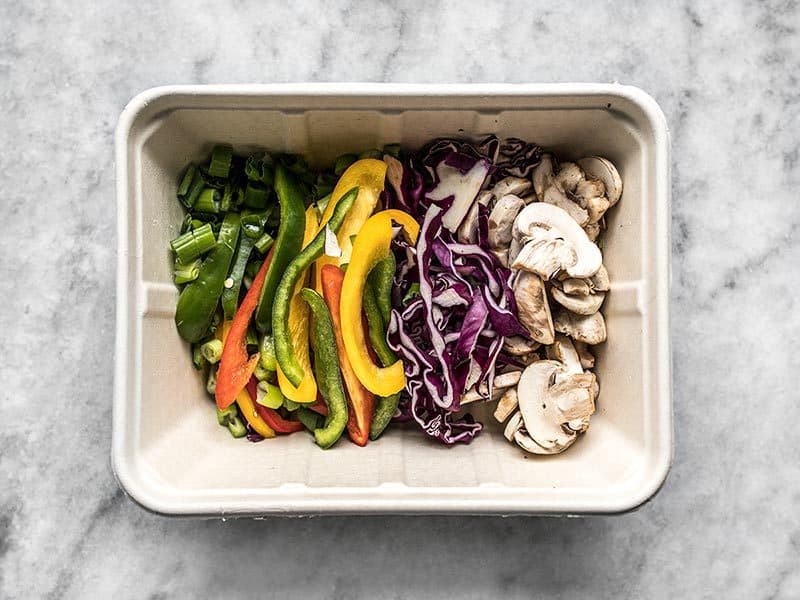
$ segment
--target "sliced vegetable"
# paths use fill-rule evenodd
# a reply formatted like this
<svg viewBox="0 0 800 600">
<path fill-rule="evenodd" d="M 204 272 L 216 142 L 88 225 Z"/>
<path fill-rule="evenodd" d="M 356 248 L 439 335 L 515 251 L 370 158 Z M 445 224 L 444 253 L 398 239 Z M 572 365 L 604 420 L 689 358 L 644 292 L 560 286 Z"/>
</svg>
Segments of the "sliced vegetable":
<svg viewBox="0 0 800 600">
<path fill-rule="evenodd" d="M 217 339 L 213 339 L 201 345 L 201 352 L 206 361 L 212 365 L 218 363 L 222 355 L 223 343 Z"/>
<path fill-rule="evenodd" d="M 208 170 L 209 175 L 223 178 L 228 177 L 233 155 L 233 148 L 229 145 L 218 145 L 213 148 L 209 165 Z"/>
<path fill-rule="evenodd" d="M 273 432 L 286 434 L 300 431 L 305 427 L 298 421 L 292 421 L 285 419 L 275 410 L 256 402 L 257 396 L 257 387 L 254 380 L 251 379 L 246 391 L 256 414 Z"/>
<path fill-rule="evenodd" d="M 202 261 L 199 257 L 193 261 L 187 264 L 176 262 L 174 270 L 174 280 L 177 285 L 185 284 L 195 280 L 199 277 L 200 269 Z"/>
<path fill-rule="evenodd" d="M 258 353 L 248 358 L 246 340 L 249 323 L 265 280 L 272 258 L 272 254 L 268 255 L 235 315 L 224 340 L 224 346 L 219 369 L 216 396 L 217 407 L 226 408 L 235 400 L 250 378 L 259 359 Z"/>
<path fill-rule="evenodd" d="M 259 381 L 257 388 L 257 394 L 256 401 L 257 403 L 272 409 L 278 409 L 283 405 L 284 397 L 279 387 L 263 381 Z"/>
<path fill-rule="evenodd" d="M 260 363 L 264 369 L 271 371 L 276 371 L 277 367 L 273 339 L 271 335 L 267 334 L 262 337 L 260 345 Z"/>
<path fill-rule="evenodd" d="M 233 437 L 236 438 L 244 437 L 246 435 L 247 431 L 245 424 L 241 420 L 236 406 L 232 405 L 224 409 L 217 408 L 217 416 L 219 425 L 227 427 Z"/>
<path fill-rule="evenodd" d="M 271 438 L 275 437 L 275 430 L 262 418 L 261 413 L 257 410 L 257 406 L 253 401 L 250 394 L 247 389 L 242 388 L 236 396 L 236 403 L 250 426 L 254 431 L 264 438 Z M 219 378 L 218 380 L 218 389 L 219 387 Z"/>
<path fill-rule="evenodd" d="M 210 224 L 204 224 L 198 228 L 187 231 L 171 241 L 170 246 L 175 253 L 177 262 L 186 264 L 190 263 L 214 247 L 217 242 Z"/>
<path fill-rule="evenodd" d="M 361 319 L 364 288 L 368 275 L 377 262 L 386 258 L 389 253 L 392 239 L 392 217 L 386 210 L 369 218 L 356 238 L 351 261 L 345 274 L 342 292 L 341 322 L 351 324 L 343 332 L 345 347 L 353 368 L 362 384 L 378 396 L 389 396 L 402 390 L 405 386 L 405 378 L 402 361 L 397 361 L 391 366 L 381 368 L 374 364 L 367 350 L 366 338 Z M 406 230 L 412 241 L 416 241 L 415 232 Z"/>
<path fill-rule="evenodd" d="M 235 213 L 228 213 L 223 220 L 216 245 L 201 265 L 199 277 L 184 288 L 179 297 L 176 309 L 175 320 L 177 329 L 182 338 L 190 342 L 196 342 L 202 339 L 208 331 L 221 294 L 226 276 L 230 267 L 239 233 L 239 215 Z"/>
<path fill-rule="evenodd" d="M 289 320 L 291 299 L 296 286 L 305 271 L 322 253 L 325 241 L 325 231 L 323 228 L 308 245 L 289 264 L 276 292 L 272 317 L 272 327 L 277 360 L 281 371 L 292 384 L 296 386 L 303 380 L 306 370 L 301 363 L 293 345 Z M 358 188 L 354 188 L 344 195 L 338 203 L 329 223 L 332 230 L 338 230 L 353 204 L 358 194 Z"/>
<path fill-rule="evenodd" d="M 260 332 L 265 333 L 271 330 L 274 297 L 279 283 L 288 265 L 301 251 L 305 221 L 304 195 L 299 184 L 286 168 L 279 164 L 275 171 L 275 188 L 280 206 L 280 225 L 277 238 L 272 250 L 272 260 L 264 283 L 255 317 L 256 326 Z"/>
<path fill-rule="evenodd" d="M 224 280 L 221 302 L 225 320 L 233 319 L 237 309 L 241 287 L 246 266 L 254 246 L 254 242 L 252 238 L 246 235 L 241 235 L 231 270 L 230 275 Z"/>
<path fill-rule="evenodd" d="M 309 288 L 304 288 L 301 293 L 302 298 L 309 304 L 313 317 L 313 335 L 315 352 L 316 374 L 320 391 L 328 406 L 329 411 L 324 426 L 314 431 L 315 440 L 320 447 L 329 448 L 338 441 L 347 424 L 348 418 L 347 403 L 341 377 L 332 319 L 324 300 L 317 292 Z"/>
<path fill-rule="evenodd" d="M 342 287 L 345 275 L 342 269 L 334 265 L 326 265 L 322 268 L 321 281 L 324 299 L 331 314 L 340 368 L 347 394 L 348 408 L 348 417 L 347 430 L 352 441 L 361 446 L 366 445 L 373 413 L 375 408 L 375 397 L 373 393 L 366 389 L 359 380 L 348 359 L 343 340 L 343 327 L 340 313 L 341 295 Z"/>
<path fill-rule="evenodd" d="M 388 324 L 392 308 L 392 290 L 396 265 L 394 254 L 390 251 L 387 256 L 376 264 L 368 276 L 368 280 L 374 294 L 376 303 L 378 308 L 384 325 Z"/>
</svg>

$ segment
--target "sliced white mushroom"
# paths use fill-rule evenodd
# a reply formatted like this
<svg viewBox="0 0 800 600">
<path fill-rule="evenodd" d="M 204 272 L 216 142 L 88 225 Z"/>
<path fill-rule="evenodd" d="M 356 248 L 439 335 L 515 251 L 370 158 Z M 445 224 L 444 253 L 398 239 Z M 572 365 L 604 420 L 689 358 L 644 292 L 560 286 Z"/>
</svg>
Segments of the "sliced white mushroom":
<svg viewBox="0 0 800 600">
<path fill-rule="evenodd" d="M 579 356 L 573 343 L 569 338 L 562 334 L 557 334 L 552 345 L 547 346 L 546 351 L 546 355 L 548 359 L 558 361 L 564 365 L 567 374 L 583 374 L 583 368 Z"/>
<path fill-rule="evenodd" d="M 553 322 L 545 290 L 544 284 L 539 276 L 534 273 L 521 271 L 514 284 L 513 289 L 517 307 L 517 313 L 521 323 L 525 326 L 534 340 L 544 344 L 549 344 L 553 342 L 554 336 Z"/>
<path fill-rule="evenodd" d="M 601 226 L 597 223 L 588 223 L 584 228 L 585 233 L 590 241 L 595 242 L 598 238 L 601 232 Z"/>
<path fill-rule="evenodd" d="M 584 369 L 590 369 L 595 367 L 595 358 L 589 349 L 588 345 L 583 342 L 575 341 L 574 345 L 579 357 L 581 365 Z"/>
<path fill-rule="evenodd" d="M 532 183 L 530 180 L 523 178 L 510 176 L 501 180 L 492 188 L 491 193 L 498 199 L 508 195 L 522 196 L 530 190 Z"/>
<path fill-rule="evenodd" d="M 493 415 L 496 420 L 501 423 L 505 421 L 518 407 L 518 402 L 517 389 L 513 387 L 504 391 L 497 404 Z"/>
<path fill-rule="evenodd" d="M 605 196 L 605 187 L 601 180 L 595 179 L 585 179 L 577 183 L 574 194 L 581 206 L 586 208 L 585 201 L 589 198 Z"/>
<path fill-rule="evenodd" d="M 562 190 L 565 192 L 574 192 L 577 186 L 584 178 L 584 173 L 581 168 L 577 164 L 570 162 L 565 162 L 560 164 L 560 167 L 558 172 L 553 179 L 555 184 Z"/>
<path fill-rule="evenodd" d="M 607 335 L 605 323 L 602 313 L 598 312 L 587 316 L 575 314 L 563 309 L 558 314 L 554 320 L 554 327 L 555 331 L 562 333 L 578 341 L 593 345 L 605 342 Z"/>
<path fill-rule="evenodd" d="M 535 168 L 532 176 L 535 193 L 539 201 L 543 201 L 545 190 L 551 186 L 553 180 L 554 160 L 552 154 L 543 154 L 539 163 Z"/>
<path fill-rule="evenodd" d="M 501 374 L 494 377 L 492 384 L 492 400 L 498 399 L 506 389 L 516 386 L 520 379 L 521 371 L 517 370 Z M 461 396 L 460 403 L 465 404 L 488 399 L 488 386 L 485 382 L 476 388 L 474 387 L 468 390 Z"/>
<path fill-rule="evenodd" d="M 523 247 L 523 243 L 521 241 L 520 235 L 517 234 L 515 229 L 512 235 L 512 239 L 508 251 L 508 264 L 511 265 L 514 261 Z"/>
<path fill-rule="evenodd" d="M 525 206 L 524 200 L 510 193 L 498 198 L 490 214 L 488 224 L 488 242 L 490 247 L 494 249 L 501 249 L 508 248 L 511 242 L 514 224 L 516 217 Z"/>
<path fill-rule="evenodd" d="M 469 244 L 476 243 L 478 238 L 478 228 L 479 206 L 479 202 L 474 202 L 470 208 L 461 224 L 458 228 L 456 236 L 461 243 Z"/>
<path fill-rule="evenodd" d="M 578 204 L 570 199 L 563 191 L 556 186 L 551 186 L 544 191 L 544 202 L 557 206 L 565 210 L 569 215 L 578 225 L 583 226 L 589 223 L 589 213 Z"/>
<path fill-rule="evenodd" d="M 503 267 L 508 268 L 509 264 L 508 255 L 508 249 L 490 249 L 490 251 L 498 260 L 498 261 Z"/>
<path fill-rule="evenodd" d="M 513 356 L 523 356 L 535 351 L 542 345 L 537 341 L 520 336 L 510 336 L 505 338 L 504 337 L 503 348 L 504 351 Z"/>
<path fill-rule="evenodd" d="M 591 288 L 585 279 L 567 278 L 561 281 L 561 288 L 565 294 L 572 295 L 585 296 L 591 294 Z"/>
<path fill-rule="evenodd" d="M 601 265 L 600 269 L 589 279 L 589 284 L 594 291 L 601 292 L 608 291 L 610 288 L 610 279 L 607 271 L 604 265 Z"/>
<path fill-rule="evenodd" d="M 511 267 L 534 271 L 547 278 L 551 277 L 556 271 L 537 270 L 537 263 L 545 249 L 558 264 L 558 270 L 564 270 L 570 276 L 576 278 L 587 278 L 595 274 L 602 265 L 602 255 L 598 247 L 590 241 L 586 234 L 567 212 L 556 206 L 542 202 L 528 204 L 515 219 L 514 227 L 519 239 L 526 243 L 511 263 Z M 542 248 L 538 246 L 543 240 L 548 248 Z"/>
<path fill-rule="evenodd" d="M 567 294 L 558 287 L 553 286 L 550 291 L 553 299 L 571 312 L 581 315 L 590 315 L 595 313 L 600 309 L 605 297 L 605 293 L 601 292 L 584 295 L 571 295 Z"/>
<path fill-rule="evenodd" d="M 483 190 L 478 195 L 475 202 L 484 206 L 488 206 L 491 202 L 494 197 L 491 191 Z"/>
<path fill-rule="evenodd" d="M 619 200 L 621 196 L 623 187 L 621 178 L 615 166 L 608 160 L 599 156 L 590 156 L 582 159 L 578 161 L 578 165 L 583 169 L 587 179 L 598 179 L 602 181 L 605 187 L 605 193 L 610 203 L 610 206 L 614 206 Z"/>
<path fill-rule="evenodd" d="M 556 383 L 555 376 L 565 371 L 564 365 L 558 361 L 542 360 L 528 366 L 523 373 L 517 391 L 524 429 L 517 427 L 513 434 L 514 442 L 529 451 L 538 454 L 554 454 L 562 451 L 571 445 L 577 437 L 577 433 L 568 427 L 568 423 L 580 425 L 594 413 L 594 399 L 591 393 L 591 374 L 571 374 Z"/>
<path fill-rule="evenodd" d="M 509 441 L 514 441 L 514 437 L 517 432 L 520 428 L 524 427 L 523 419 L 521 413 L 518 411 L 512 415 L 506 426 L 504 430 L 504 437 Z"/>
</svg>

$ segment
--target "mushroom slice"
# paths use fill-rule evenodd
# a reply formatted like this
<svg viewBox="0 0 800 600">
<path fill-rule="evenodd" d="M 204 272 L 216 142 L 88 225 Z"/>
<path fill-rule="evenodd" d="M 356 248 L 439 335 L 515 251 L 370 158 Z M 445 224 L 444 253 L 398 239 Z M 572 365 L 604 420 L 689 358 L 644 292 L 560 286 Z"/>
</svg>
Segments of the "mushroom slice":
<svg viewBox="0 0 800 600">
<path fill-rule="evenodd" d="M 558 172 L 554 178 L 554 182 L 559 188 L 565 192 L 574 192 L 578 184 L 584 180 L 584 173 L 580 167 L 576 164 L 571 162 L 566 162 L 561 164 Z"/>
<path fill-rule="evenodd" d="M 571 295 L 586 296 L 591 293 L 591 289 L 588 283 L 584 279 L 570 278 L 566 278 L 561 283 L 561 288 L 565 294 Z"/>
<path fill-rule="evenodd" d="M 513 387 L 507 389 L 500 398 L 493 414 L 494 418 L 501 423 L 505 421 L 518 407 L 518 402 L 517 389 Z"/>
<path fill-rule="evenodd" d="M 543 154 L 539 163 L 534 169 L 532 177 L 535 193 L 539 201 L 543 201 L 545 190 L 551 186 L 553 180 L 554 160 L 552 154 Z"/>
<path fill-rule="evenodd" d="M 595 313 L 600 309 L 605 297 L 605 293 L 601 292 L 582 296 L 575 296 L 569 295 L 554 285 L 550 291 L 553 299 L 571 312 L 581 315 L 590 315 Z"/>
<path fill-rule="evenodd" d="M 514 441 L 528 451 L 538 454 L 551 454 L 563 451 L 575 441 L 578 434 L 562 426 L 568 421 L 561 413 L 559 403 L 563 394 L 570 396 L 574 393 L 578 398 L 564 398 L 565 406 L 571 409 L 576 405 L 582 404 L 578 402 L 580 393 L 573 391 L 574 385 L 561 384 L 557 389 L 558 395 L 551 393 L 551 388 L 557 388 L 553 384 L 554 376 L 565 368 L 560 362 L 551 360 L 542 360 L 529 365 L 524 371 L 518 387 L 518 399 L 524 427 L 528 438 L 534 445 L 528 443 L 519 427 L 514 433 Z"/>
<path fill-rule="evenodd" d="M 607 270 L 602 264 L 600 268 L 589 280 L 589 284 L 592 289 L 597 292 L 602 292 L 609 291 L 610 287 L 610 279 Z"/>
<path fill-rule="evenodd" d="M 497 249 L 507 248 L 511 244 L 514 223 L 517 216 L 525 206 L 524 201 L 516 195 L 508 194 L 499 198 L 496 203 L 490 214 L 488 224 L 488 241 L 490 248 Z"/>
<path fill-rule="evenodd" d="M 574 344 L 575 349 L 579 357 L 581 365 L 584 369 L 592 369 L 595 365 L 595 356 L 591 353 L 587 344 L 583 342 L 575 341 Z"/>
<path fill-rule="evenodd" d="M 556 186 L 550 186 L 544 193 L 544 202 L 557 206 L 565 210 L 569 215 L 578 225 L 583 226 L 589 223 L 589 213 L 578 204 L 570 199 L 565 193 Z"/>
<path fill-rule="evenodd" d="M 583 208 L 587 208 L 585 203 L 588 198 L 599 197 L 605 197 L 605 187 L 601 180 L 594 179 L 580 181 L 577 185 L 574 193 L 580 204 Z"/>
<path fill-rule="evenodd" d="M 493 379 L 492 400 L 495 400 L 500 397 L 504 390 L 516 386 L 520 379 L 521 375 L 521 371 L 517 370 L 498 375 Z M 468 404 L 476 401 L 487 400 L 488 392 L 488 386 L 485 382 L 476 388 L 474 387 L 468 390 L 461 396 L 460 404 Z"/>
<path fill-rule="evenodd" d="M 533 258 L 530 252 L 536 248 L 536 243 L 545 240 L 551 248 L 550 254 L 557 245 L 561 247 L 553 259 L 559 263 L 559 270 L 564 270 L 572 278 L 587 278 L 595 274 L 602 265 L 602 255 L 598 247 L 590 241 L 586 234 L 567 212 L 556 206 L 541 201 L 526 206 L 518 215 L 514 224 L 514 229 L 520 240 L 527 243 L 511 263 L 511 267 L 533 270 L 534 263 L 528 262 Z M 538 273 L 548 278 L 553 275 L 555 271 Z"/>
<path fill-rule="evenodd" d="M 554 320 L 554 330 L 570 337 L 574 340 L 593 345 L 601 343 L 605 341 L 607 337 L 605 322 L 601 312 L 597 312 L 589 316 L 577 315 L 566 310 L 562 309 Z"/>
<path fill-rule="evenodd" d="M 518 411 L 514 413 L 506 425 L 504 432 L 504 437 L 510 441 L 514 441 L 514 436 L 517 431 L 521 429 L 524 425 L 521 413 Z"/>
<path fill-rule="evenodd" d="M 577 162 L 583 170 L 587 179 L 598 179 L 602 181 L 605 187 L 605 193 L 610 203 L 610 206 L 614 206 L 619 200 L 622 194 L 623 184 L 620 176 L 617 170 L 609 160 L 599 156 L 592 156 L 581 159 Z"/>
<path fill-rule="evenodd" d="M 574 374 L 563 378 L 556 377 L 556 381 L 549 391 L 551 395 L 557 399 L 558 409 L 564 422 L 563 423 L 570 431 L 583 432 L 588 429 L 590 419 L 595 410 L 595 401 L 598 389 L 595 374 L 589 373 Z"/>
<path fill-rule="evenodd" d="M 513 234 L 512 232 L 512 239 L 508 251 L 508 261 L 509 265 L 513 263 L 516 258 L 521 250 L 523 246 L 519 235 L 517 235 L 515 229 Z"/>
<path fill-rule="evenodd" d="M 461 224 L 457 230 L 457 239 L 462 243 L 469 244 L 476 243 L 478 238 L 478 228 L 479 206 L 479 202 L 473 202 L 473 203 Z"/>
<path fill-rule="evenodd" d="M 509 262 L 508 257 L 508 253 L 509 255 L 508 249 L 490 249 L 490 252 L 496 257 L 498 261 L 503 267 L 508 268 Z"/>
<path fill-rule="evenodd" d="M 530 190 L 532 183 L 530 180 L 523 178 L 510 176 L 501 180 L 493 187 L 491 191 L 495 198 L 501 198 L 504 196 L 509 195 L 522 196 Z"/>
<path fill-rule="evenodd" d="M 584 228 L 585 233 L 591 242 L 595 242 L 598 238 L 601 231 L 601 226 L 597 223 L 588 223 Z"/>
<path fill-rule="evenodd" d="M 539 276 L 531 272 L 521 271 L 513 287 L 513 290 L 517 306 L 517 311 L 519 319 L 529 332 L 534 340 L 543 344 L 553 344 L 554 336 L 553 323 L 544 284 Z"/>
<path fill-rule="evenodd" d="M 542 345 L 534 340 L 530 340 L 520 335 L 521 336 L 510 336 L 504 338 L 503 346 L 503 350 L 513 356 L 523 356 L 535 351 Z"/>
<path fill-rule="evenodd" d="M 588 223 L 598 223 L 603 217 L 610 206 L 609 200 L 604 197 L 591 197 L 586 200 L 586 208 L 588 215 Z"/>
<path fill-rule="evenodd" d="M 548 359 L 558 361 L 564 365 L 567 374 L 583 374 L 583 368 L 579 356 L 575 347 L 570 339 L 562 334 L 557 334 L 552 345 L 547 346 L 546 351 L 546 355 Z"/>
</svg>

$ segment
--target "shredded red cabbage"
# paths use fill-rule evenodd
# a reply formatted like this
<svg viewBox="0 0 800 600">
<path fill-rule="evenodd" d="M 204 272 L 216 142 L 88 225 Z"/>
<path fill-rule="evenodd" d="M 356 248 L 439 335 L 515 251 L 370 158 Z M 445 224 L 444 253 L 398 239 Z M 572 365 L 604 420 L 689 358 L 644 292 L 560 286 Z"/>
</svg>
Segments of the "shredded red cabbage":
<svg viewBox="0 0 800 600">
<path fill-rule="evenodd" d="M 407 393 L 400 405 L 400 420 L 414 420 L 426 434 L 447 444 L 469 443 L 483 428 L 469 414 L 459 415 L 461 395 L 468 389 L 486 383 L 489 396 L 496 369 L 518 363 L 518 359 L 503 352 L 504 337 L 519 335 L 528 337 L 527 331 L 517 318 L 510 270 L 502 266 L 488 248 L 488 208 L 479 205 L 477 243 L 460 243 L 453 234 L 466 216 L 481 189 L 499 179 L 510 175 L 529 177 L 541 154 L 539 147 L 517 139 L 501 140 L 491 136 L 476 144 L 455 140 L 436 140 L 418 153 L 400 160 L 388 158 L 386 205 L 406 211 L 422 222 L 416 248 L 411 248 L 397 235 L 394 245 L 398 266 L 395 283 L 394 304 L 388 335 L 390 345 L 404 361 Z M 416 284 L 420 294 L 403 305 L 402 300 Z"/>
</svg>

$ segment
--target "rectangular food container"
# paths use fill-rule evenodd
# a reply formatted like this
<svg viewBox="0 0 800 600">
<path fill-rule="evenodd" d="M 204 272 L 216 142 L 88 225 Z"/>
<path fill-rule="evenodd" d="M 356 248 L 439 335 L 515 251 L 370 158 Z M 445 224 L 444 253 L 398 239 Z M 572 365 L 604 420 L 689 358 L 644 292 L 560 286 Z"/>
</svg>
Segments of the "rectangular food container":
<svg viewBox="0 0 800 600">
<path fill-rule="evenodd" d="M 579 514 L 623 512 L 638 506 L 656 494 L 670 467 L 672 452 L 671 368 L 668 307 L 670 263 L 670 170 L 668 129 L 663 114 L 653 99 L 635 87 L 596 84 L 488 85 L 305 84 L 265 85 L 177 86 L 151 89 L 135 97 L 122 112 L 116 132 L 118 215 L 117 325 L 112 460 L 118 481 L 128 495 L 149 510 L 168 515 L 237 516 L 366 513 Z M 284 436 L 257 444 L 235 439 L 216 422 L 214 407 L 172 322 L 178 293 L 172 282 L 169 240 L 176 236 L 183 216 L 175 195 L 177 177 L 185 165 L 206 155 L 214 143 L 231 143 L 239 152 L 260 148 L 304 154 L 312 164 L 328 164 L 339 154 L 397 143 L 412 149 L 437 136 L 476 136 L 487 133 L 525 138 L 569 159 L 599 153 L 616 163 L 624 181 L 624 196 L 609 218 L 603 251 L 613 287 L 603 307 L 608 327 L 608 341 L 599 348 L 596 368 L 602 392 L 588 433 L 564 454 L 536 458 L 507 443 L 488 406 L 472 410 L 488 427 L 471 445 L 448 448 L 430 441 L 415 430 L 392 429 L 362 450 L 344 439 L 333 449 L 323 452 L 305 435 Z"/>
</svg>

